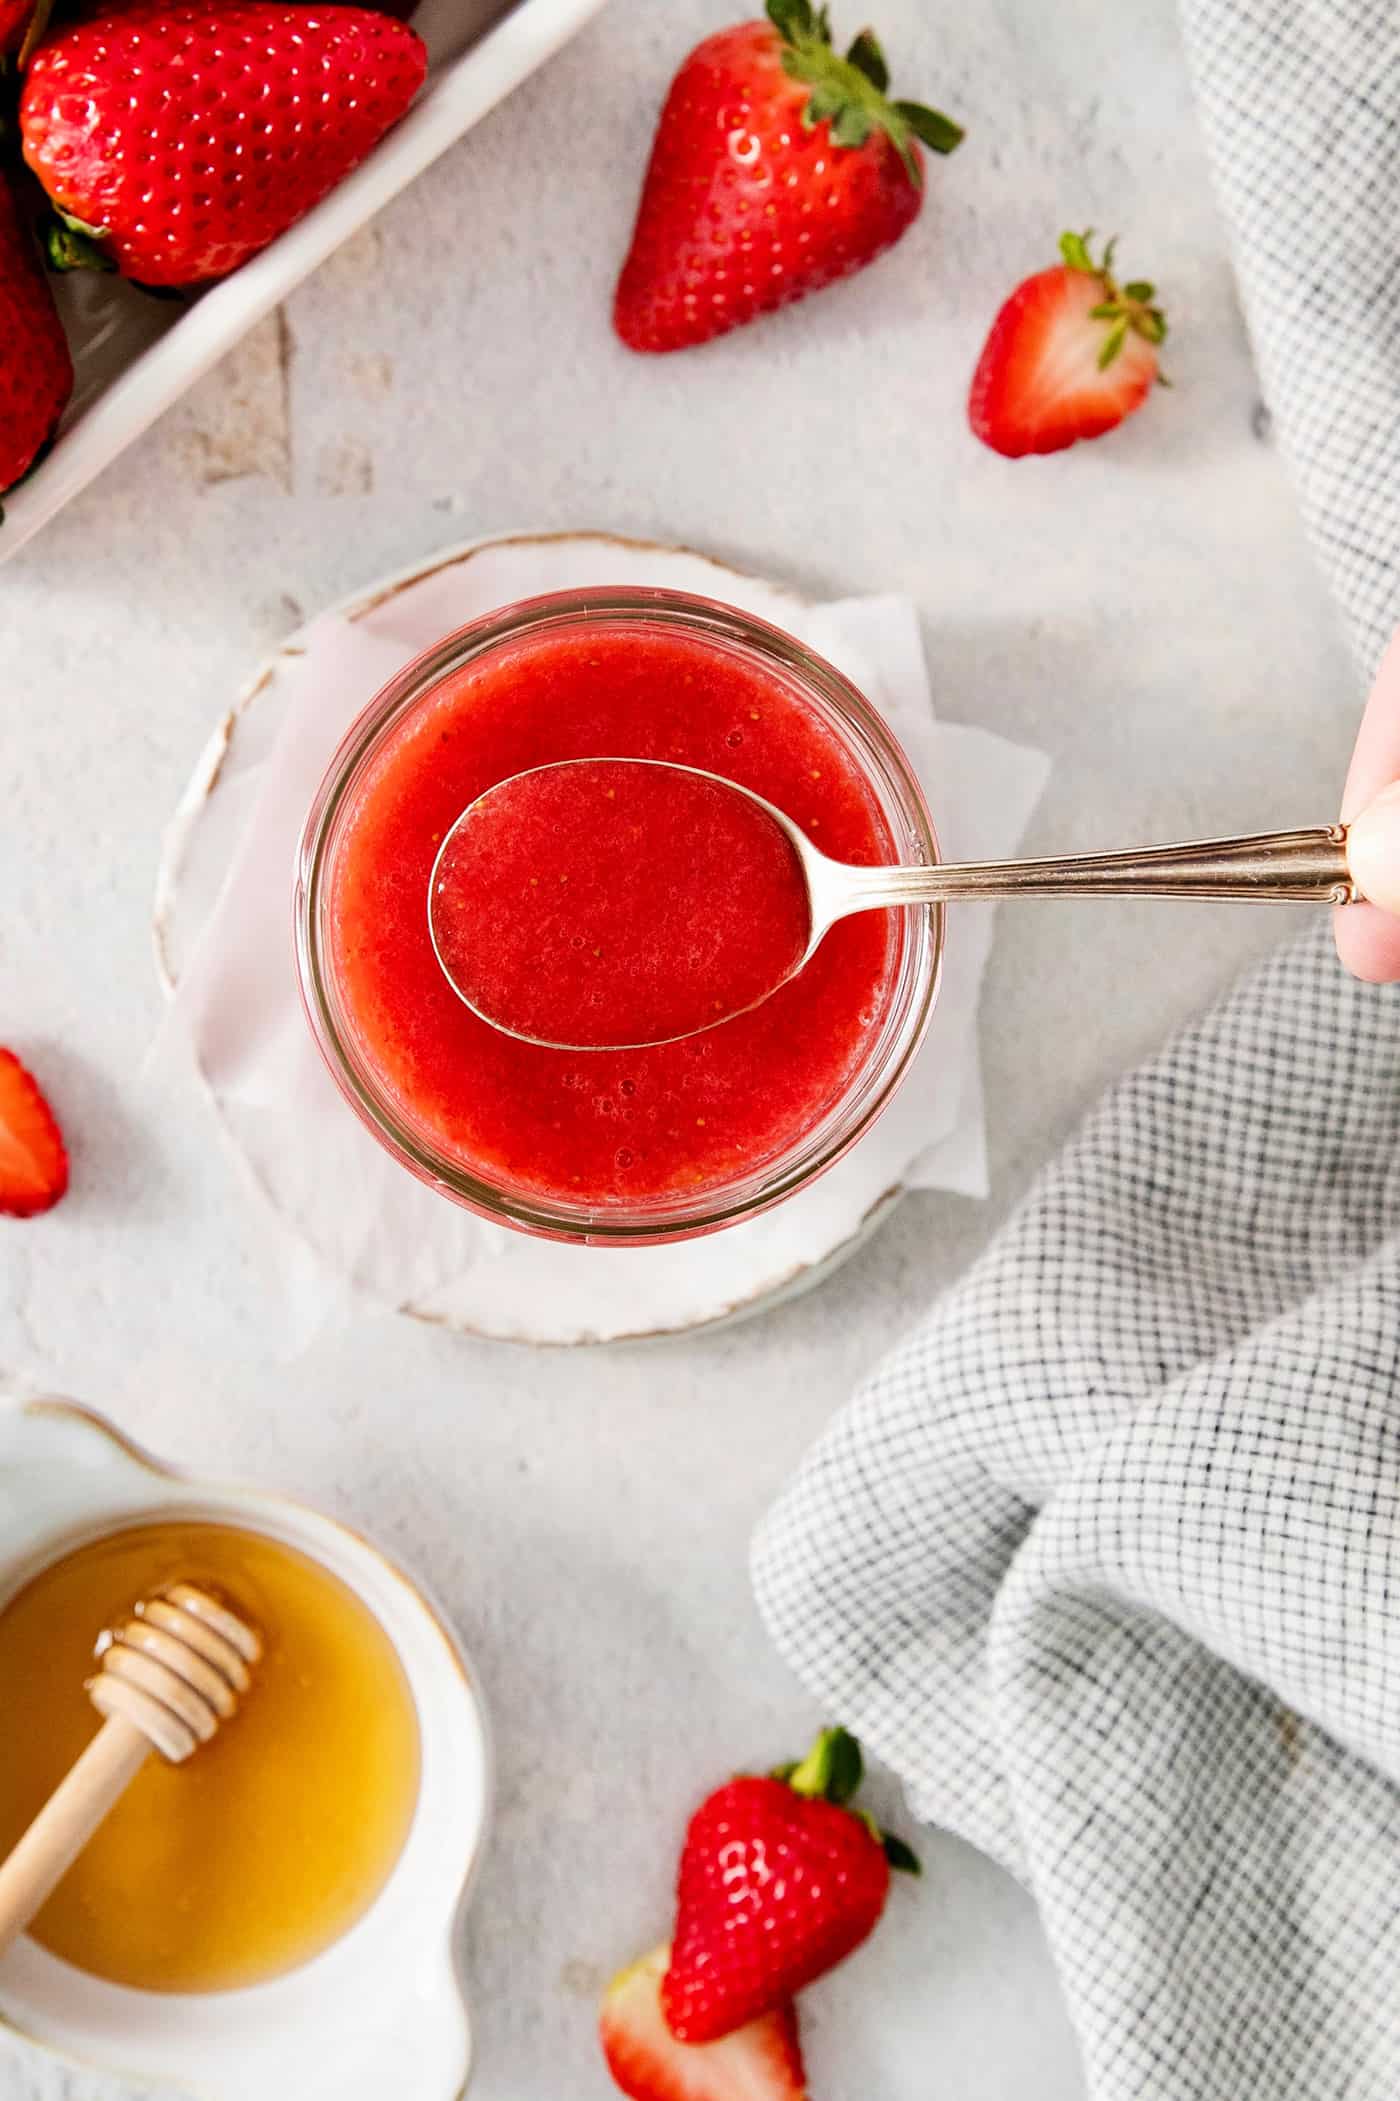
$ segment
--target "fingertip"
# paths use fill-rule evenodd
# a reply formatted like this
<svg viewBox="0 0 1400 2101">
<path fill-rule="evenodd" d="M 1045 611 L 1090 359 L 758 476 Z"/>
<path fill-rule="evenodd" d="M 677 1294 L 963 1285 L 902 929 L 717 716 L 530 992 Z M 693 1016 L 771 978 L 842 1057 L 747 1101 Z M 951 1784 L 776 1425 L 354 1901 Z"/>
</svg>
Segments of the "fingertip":
<svg viewBox="0 0 1400 2101">
<path fill-rule="evenodd" d="M 1365 903 L 1338 907 L 1334 913 L 1334 930 L 1337 953 L 1344 967 L 1361 982 L 1376 984 L 1400 981 L 1400 921 Z"/>
</svg>

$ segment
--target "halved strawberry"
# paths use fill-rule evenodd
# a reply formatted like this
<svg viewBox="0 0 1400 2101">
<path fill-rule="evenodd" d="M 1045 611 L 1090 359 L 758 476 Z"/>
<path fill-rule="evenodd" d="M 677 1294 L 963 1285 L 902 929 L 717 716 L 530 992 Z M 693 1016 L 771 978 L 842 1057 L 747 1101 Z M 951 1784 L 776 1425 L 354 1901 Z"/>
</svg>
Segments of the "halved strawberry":
<svg viewBox="0 0 1400 2101">
<path fill-rule="evenodd" d="M 1159 376 L 1157 351 L 1168 330 L 1152 284 L 1136 280 L 1119 287 L 1112 274 L 1114 242 L 1109 241 L 1101 263 L 1093 261 L 1089 232 L 1061 236 L 1062 262 L 1025 280 L 1000 310 L 978 363 L 968 402 L 972 431 L 992 449 L 1008 457 L 1050 453 L 1107 433 L 1140 407 Z"/>
<path fill-rule="evenodd" d="M 0 1216 L 29 1217 L 53 1207 L 68 1187 L 68 1160 L 62 1135 L 48 1104 L 31 1074 L 11 1051 L 0 1048 Z"/>
<path fill-rule="evenodd" d="M 790 2001 L 713 2044 L 688 2045 L 674 2039 L 660 2010 L 660 1986 L 670 1961 L 670 1948 L 662 1945 L 618 1975 L 604 1997 L 598 2029 L 608 2067 L 621 2092 L 636 2101 L 809 2101 L 795 2010 Z"/>
</svg>

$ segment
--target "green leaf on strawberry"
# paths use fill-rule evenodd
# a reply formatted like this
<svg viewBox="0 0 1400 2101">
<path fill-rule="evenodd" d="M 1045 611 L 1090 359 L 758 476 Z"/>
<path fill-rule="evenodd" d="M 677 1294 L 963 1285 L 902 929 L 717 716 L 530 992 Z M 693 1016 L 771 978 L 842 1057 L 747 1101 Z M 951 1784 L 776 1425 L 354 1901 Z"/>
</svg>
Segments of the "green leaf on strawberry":
<svg viewBox="0 0 1400 2101">
<path fill-rule="evenodd" d="M 891 106 L 918 140 L 935 152 L 944 156 L 951 154 L 965 137 L 965 129 L 942 112 L 918 103 L 900 100 Z"/>
<path fill-rule="evenodd" d="M 818 15 L 801 0 L 768 0 L 768 15 L 784 40 L 783 65 L 790 78 L 813 89 L 801 121 L 809 129 L 822 120 L 830 122 L 833 144 L 848 149 L 862 148 L 876 130 L 883 132 L 895 148 L 911 182 L 922 185 L 922 170 L 913 149 L 913 139 L 921 136 L 937 153 L 950 153 L 963 138 L 963 130 L 952 119 L 918 104 L 891 102 L 885 98 L 890 76 L 881 46 L 871 30 L 860 32 L 844 58 L 833 48 L 825 11 Z"/>
<path fill-rule="evenodd" d="M 846 55 L 848 62 L 864 74 L 882 95 L 889 85 L 889 73 L 882 49 L 872 30 L 864 29 L 854 39 Z"/>
<path fill-rule="evenodd" d="M 103 272 L 115 271 L 115 263 L 95 239 L 59 214 L 53 214 L 43 231 L 45 256 L 50 268 L 60 274 L 81 270 Z"/>
<path fill-rule="evenodd" d="M 794 43 L 802 37 L 830 39 L 830 23 L 826 8 L 814 9 L 807 0 L 767 0 L 766 12 L 773 24 L 785 38 Z"/>
<path fill-rule="evenodd" d="M 880 1836 L 887 1861 L 893 1870 L 910 1874 L 917 1877 L 922 1875 L 922 1866 L 918 1857 L 905 1841 L 893 1833 L 885 1832 Z"/>
</svg>

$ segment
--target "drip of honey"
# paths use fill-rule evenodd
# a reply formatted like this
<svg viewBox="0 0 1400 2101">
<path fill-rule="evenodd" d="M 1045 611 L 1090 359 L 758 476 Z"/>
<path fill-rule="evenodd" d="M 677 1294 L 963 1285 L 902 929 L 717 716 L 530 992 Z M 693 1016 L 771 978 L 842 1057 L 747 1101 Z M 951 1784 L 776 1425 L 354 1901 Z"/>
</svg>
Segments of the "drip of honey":
<svg viewBox="0 0 1400 2101">
<path fill-rule="evenodd" d="M 420 1741 L 414 1700 L 397 1653 L 374 1615 L 344 1583 L 306 1556 L 264 1535 L 200 1521 L 143 1523 L 86 1543 L 40 1572 L 0 1610 L 0 1858 L 9 1850 L 101 1723 L 83 1689 L 94 1668 L 95 1639 L 166 1582 L 187 1579 L 223 1599 L 262 1636 L 264 1651 L 236 1713 L 181 1766 L 153 1754 L 28 1929 L 53 1954 L 113 1983 L 156 1991 L 207 1992 L 251 1985 L 303 1963 L 341 1936 L 368 1907 L 389 1876 L 409 1831 L 419 1787 Z"/>
</svg>

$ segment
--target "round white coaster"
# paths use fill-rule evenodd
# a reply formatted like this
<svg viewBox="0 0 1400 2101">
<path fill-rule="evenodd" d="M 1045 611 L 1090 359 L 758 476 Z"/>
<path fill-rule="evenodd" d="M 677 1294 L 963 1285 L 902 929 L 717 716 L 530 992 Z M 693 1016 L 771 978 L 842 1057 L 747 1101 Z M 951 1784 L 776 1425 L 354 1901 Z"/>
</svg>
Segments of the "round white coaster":
<svg viewBox="0 0 1400 2101">
<path fill-rule="evenodd" d="M 850 1174 L 846 1162 L 769 1214 L 702 1240 L 652 1249 L 589 1249 L 547 1242 L 484 1225 L 472 1261 L 448 1281 L 398 1304 L 403 1312 L 478 1336 L 552 1346 L 655 1337 L 733 1321 L 808 1288 L 830 1273 L 875 1227 L 903 1194 L 904 1175 L 895 1167 L 872 1186 L 870 1174 Z M 549 591 L 603 584 L 659 585 L 728 600 L 786 627 L 799 628 L 810 608 L 798 595 L 682 549 L 597 535 L 532 533 L 467 543 L 438 555 L 432 563 L 383 579 L 333 610 L 351 620 L 389 607 L 406 659 L 441 633 L 443 573 L 451 570 L 454 617 L 463 622 L 499 605 Z M 281 724 L 290 666 L 303 665 L 315 638 L 304 628 L 285 642 L 219 719 L 167 831 L 153 908 L 156 951 L 164 988 L 172 995 L 215 907 Z M 317 1247 L 303 1204 L 258 1174 L 260 1190 L 294 1235 Z M 205 1076 L 228 1140 L 239 1148 L 227 1106 Z"/>
</svg>

